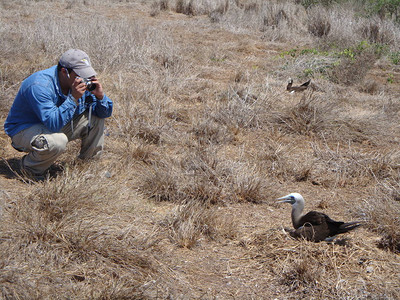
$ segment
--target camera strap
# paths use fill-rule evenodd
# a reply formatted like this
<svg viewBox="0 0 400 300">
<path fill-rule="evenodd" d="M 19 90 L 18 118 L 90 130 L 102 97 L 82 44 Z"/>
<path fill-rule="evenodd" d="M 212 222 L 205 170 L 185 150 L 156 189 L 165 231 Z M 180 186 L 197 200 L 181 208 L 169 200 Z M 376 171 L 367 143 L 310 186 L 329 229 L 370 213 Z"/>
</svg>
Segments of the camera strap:
<svg viewBox="0 0 400 300">
<path fill-rule="evenodd" d="M 91 123 L 92 115 L 92 109 L 93 103 L 89 104 L 88 118 L 87 133 L 88 135 L 89 133 L 92 128 L 92 121 Z"/>
</svg>

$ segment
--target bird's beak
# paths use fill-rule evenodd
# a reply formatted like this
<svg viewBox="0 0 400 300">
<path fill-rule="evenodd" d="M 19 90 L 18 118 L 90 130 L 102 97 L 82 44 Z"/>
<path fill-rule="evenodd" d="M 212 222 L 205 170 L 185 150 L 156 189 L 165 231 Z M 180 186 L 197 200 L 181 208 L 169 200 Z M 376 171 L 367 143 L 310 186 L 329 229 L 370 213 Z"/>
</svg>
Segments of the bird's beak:
<svg viewBox="0 0 400 300">
<path fill-rule="evenodd" d="M 290 203 L 293 201 L 287 196 L 283 196 L 285 197 L 282 197 L 275 200 L 281 200 L 276 203 Z"/>
</svg>

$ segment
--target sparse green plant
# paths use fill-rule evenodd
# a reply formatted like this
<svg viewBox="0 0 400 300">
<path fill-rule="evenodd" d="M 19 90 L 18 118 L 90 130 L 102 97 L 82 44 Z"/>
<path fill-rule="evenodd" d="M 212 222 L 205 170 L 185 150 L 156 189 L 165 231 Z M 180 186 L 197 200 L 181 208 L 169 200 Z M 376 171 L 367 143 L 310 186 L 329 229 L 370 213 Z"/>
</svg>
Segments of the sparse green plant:
<svg viewBox="0 0 400 300">
<path fill-rule="evenodd" d="M 326 52 L 322 52 L 316 49 L 316 48 L 313 48 L 309 49 L 302 49 L 300 53 L 300 55 L 305 55 L 309 54 L 316 55 L 330 55 Z"/>
<path fill-rule="evenodd" d="M 292 50 L 285 51 L 280 53 L 280 56 L 283 57 L 287 55 L 292 56 L 290 57 L 295 57 L 298 50 L 299 49 L 290 49 Z"/>
<path fill-rule="evenodd" d="M 395 51 L 397 52 L 392 52 L 389 54 L 390 60 L 394 65 L 399 65 L 400 63 L 400 51 Z"/>
<path fill-rule="evenodd" d="M 358 56 L 365 52 L 366 50 L 371 49 L 372 46 L 366 41 L 365 40 L 360 42 L 354 46 L 347 48 L 343 50 L 336 54 L 340 57 L 349 58 L 352 60 L 355 60 L 357 56 Z"/>
<path fill-rule="evenodd" d="M 307 78 L 312 77 L 314 73 L 314 71 L 310 68 L 308 68 L 304 70 L 304 76 Z"/>
<path fill-rule="evenodd" d="M 391 73 L 390 72 L 387 76 L 387 82 L 391 84 L 395 83 L 394 82 L 394 75 Z"/>
</svg>

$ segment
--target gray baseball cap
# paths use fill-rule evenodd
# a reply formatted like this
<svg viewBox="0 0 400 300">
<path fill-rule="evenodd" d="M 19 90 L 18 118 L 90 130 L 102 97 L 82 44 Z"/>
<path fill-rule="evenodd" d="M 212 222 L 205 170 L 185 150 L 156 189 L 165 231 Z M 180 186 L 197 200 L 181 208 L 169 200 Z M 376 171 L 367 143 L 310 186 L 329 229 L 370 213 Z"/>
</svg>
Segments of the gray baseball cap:
<svg viewBox="0 0 400 300">
<path fill-rule="evenodd" d="M 83 78 L 89 78 L 97 74 L 91 65 L 89 57 L 84 51 L 76 49 L 70 49 L 63 54 L 60 59 L 59 63 L 62 67 L 71 69 L 79 76 Z"/>
</svg>

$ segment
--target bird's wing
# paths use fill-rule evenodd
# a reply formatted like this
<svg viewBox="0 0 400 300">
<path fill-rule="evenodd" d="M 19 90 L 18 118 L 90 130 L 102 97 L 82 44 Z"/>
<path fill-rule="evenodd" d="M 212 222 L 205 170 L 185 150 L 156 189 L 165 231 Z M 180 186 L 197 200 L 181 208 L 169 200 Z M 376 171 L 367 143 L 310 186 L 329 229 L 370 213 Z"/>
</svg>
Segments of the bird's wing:
<svg viewBox="0 0 400 300">
<path fill-rule="evenodd" d="M 326 222 L 326 217 L 330 218 L 328 216 L 322 213 L 314 211 L 310 211 L 301 218 L 299 224 L 300 226 L 307 225 L 307 224 L 315 226 L 316 225 L 320 225 Z"/>
<path fill-rule="evenodd" d="M 312 79 L 309 80 L 301 85 L 301 86 L 306 87 L 310 84 L 311 80 Z"/>
<path fill-rule="evenodd" d="M 336 221 L 330 218 L 329 216 L 325 215 L 325 219 L 327 224 L 332 226 L 332 225 L 336 227 L 338 227 L 344 224 L 344 222 L 340 221 Z"/>
<path fill-rule="evenodd" d="M 305 239 L 309 241 L 318 242 L 325 240 L 329 235 L 329 231 L 328 227 L 326 223 L 324 223 L 320 225 L 314 225 L 306 224 L 302 226 L 297 229 L 290 232 L 290 235 L 295 238 L 300 239 Z"/>
</svg>

